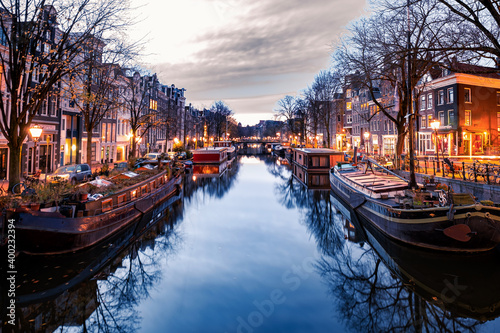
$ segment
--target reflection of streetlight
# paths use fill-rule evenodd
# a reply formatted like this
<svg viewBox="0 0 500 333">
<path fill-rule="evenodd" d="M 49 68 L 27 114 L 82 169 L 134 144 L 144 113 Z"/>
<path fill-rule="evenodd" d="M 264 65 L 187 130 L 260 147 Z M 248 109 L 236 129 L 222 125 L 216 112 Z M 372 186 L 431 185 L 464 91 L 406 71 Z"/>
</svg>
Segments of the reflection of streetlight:
<svg viewBox="0 0 500 333">
<path fill-rule="evenodd" d="M 436 152 L 437 166 L 436 171 L 439 172 L 440 170 L 439 159 L 438 140 L 438 129 L 440 126 L 440 121 L 436 119 L 432 121 L 430 125 L 433 130 L 434 130 L 435 134 L 435 148 Z"/>
<path fill-rule="evenodd" d="M 366 147 L 366 151 L 367 155 L 369 151 L 368 147 L 369 149 L 369 142 L 368 140 L 370 136 L 370 133 L 367 131 L 365 131 L 363 135 L 364 135 Z"/>
<path fill-rule="evenodd" d="M 35 154 L 34 159 L 35 163 L 34 164 L 36 167 L 36 159 L 37 143 L 39 140 L 41 136 L 43 129 L 38 125 L 33 125 L 29 130 L 31 135 L 34 142 L 34 150 Z"/>
</svg>

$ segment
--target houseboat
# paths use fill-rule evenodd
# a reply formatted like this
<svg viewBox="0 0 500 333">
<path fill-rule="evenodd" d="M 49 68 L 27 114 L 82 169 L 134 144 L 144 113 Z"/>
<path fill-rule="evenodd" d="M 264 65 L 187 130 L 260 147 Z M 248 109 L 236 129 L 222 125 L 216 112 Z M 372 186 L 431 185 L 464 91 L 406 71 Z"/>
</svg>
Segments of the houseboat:
<svg viewBox="0 0 500 333">
<path fill-rule="evenodd" d="M 226 147 L 227 149 L 227 158 L 228 160 L 232 160 L 235 156 L 236 158 L 237 152 L 235 145 L 234 147 L 231 141 L 225 140 L 227 141 L 215 141 L 214 143 L 214 147 Z"/>
<path fill-rule="evenodd" d="M 291 155 L 292 161 L 292 170 L 294 177 L 304 185 L 310 189 L 330 189 L 329 170 L 337 163 L 343 161 L 343 153 L 331 149 L 313 148 L 294 148 Z"/>
<path fill-rule="evenodd" d="M 377 164 L 374 160 L 368 160 L 364 163 L 352 164 L 339 164 L 330 171 L 330 179 L 332 190 L 340 197 L 342 201 L 364 220 L 381 232 L 395 240 L 416 246 L 436 250 L 466 252 L 479 252 L 494 249 L 500 242 L 500 207 L 486 206 L 478 202 L 470 194 L 455 194 L 450 191 L 438 190 L 426 191 L 410 190 L 407 180 Z"/>
<path fill-rule="evenodd" d="M 227 155 L 228 149 L 227 147 L 208 147 L 199 149 L 193 151 L 193 164 L 220 164 L 229 159 Z"/>
<path fill-rule="evenodd" d="M 14 221 L 16 233 L 16 250 L 25 253 L 47 255 L 60 254 L 78 251 L 94 246 L 98 244 L 131 225 L 146 226 L 154 221 L 158 216 L 158 212 L 166 207 L 181 191 L 182 176 L 168 177 L 168 171 L 162 171 L 147 179 L 138 183 L 120 190 L 111 195 L 102 197 L 93 201 L 88 200 L 81 202 L 67 203 L 63 206 L 59 207 L 59 211 L 36 211 L 25 208 L 7 209 L 4 222 Z"/>
</svg>

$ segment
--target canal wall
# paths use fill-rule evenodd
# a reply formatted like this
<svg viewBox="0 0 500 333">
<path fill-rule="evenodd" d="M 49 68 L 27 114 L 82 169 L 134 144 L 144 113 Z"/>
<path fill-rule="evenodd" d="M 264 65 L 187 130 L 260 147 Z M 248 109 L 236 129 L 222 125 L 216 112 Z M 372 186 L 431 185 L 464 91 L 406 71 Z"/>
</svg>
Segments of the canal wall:
<svg viewBox="0 0 500 333">
<path fill-rule="evenodd" d="M 500 203 L 500 185 L 490 185 L 483 183 L 479 183 L 457 179 L 448 178 L 435 176 L 434 178 L 436 183 L 446 184 L 447 186 L 451 186 L 455 193 L 470 193 L 474 196 L 478 198 L 478 200 L 490 200 L 496 203 Z M 422 184 L 424 183 L 424 177 L 429 177 L 429 175 L 421 174 L 416 174 L 416 179 L 417 183 Z M 409 172 L 397 170 L 395 172 L 407 179 L 409 179 Z"/>
</svg>

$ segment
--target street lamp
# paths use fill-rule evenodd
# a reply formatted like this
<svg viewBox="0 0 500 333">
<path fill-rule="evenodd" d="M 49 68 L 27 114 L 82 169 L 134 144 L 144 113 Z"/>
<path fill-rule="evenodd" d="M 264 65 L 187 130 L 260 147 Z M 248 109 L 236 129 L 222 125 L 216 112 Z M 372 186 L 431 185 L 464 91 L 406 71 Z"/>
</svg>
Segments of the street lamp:
<svg viewBox="0 0 500 333">
<path fill-rule="evenodd" d="M 369 140 L 368 142 L 370 135 L 371 134 L 367 131 L 365 131 L 363 135 L 365 139 L 366 148 L 366 152 L 367 156 L 369 152 L 369 148 L 368 144 L 369 146 Z"/>
<path fill-rule="evenodd" d="M 440 126 L 440 121 L 436 119 L 432 121 L 430 125 L 433 130 L 434 130 L 435 134 L 435 148 L 436 152 L 437 166 L 436 171 L 439 172 L 440 170 L 439 158 L 438 139 L 438 129 Z"/>
<path fill-rule="evenodd" d="M 197 148 L 197 140 L 198 139 L 194 138 L 193 139 L 195 146 L 195 151 Z"/>
<path fill-rule="evenodd" d="M 34 142 L 34 153 L 35 151 L 34 161 L 35 161 L 34 165 L 36 165 L 36 161 L 37 143 L 41 136 L 43 129 L 38 125 L 33 125 L 29 130 L 31 135 Z"/>
</svg>

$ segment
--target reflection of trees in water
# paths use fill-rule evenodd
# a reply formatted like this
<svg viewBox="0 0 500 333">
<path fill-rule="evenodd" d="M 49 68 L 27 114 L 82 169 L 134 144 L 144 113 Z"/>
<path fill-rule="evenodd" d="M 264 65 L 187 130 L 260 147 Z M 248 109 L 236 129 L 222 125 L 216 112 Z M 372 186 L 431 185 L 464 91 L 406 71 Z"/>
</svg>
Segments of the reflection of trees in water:
<svg viewBox="0 0 500 333">
<path fill-rule="evenodd" d="M 178 201 L 169 209 L 165 219 L 152 226 L 138 239 L 117 255 L 109 259 L 108 263 L 95 274 L 86 271 L 93 267 L 92 258 L 83 257 L 88 263 L 59 263 L 65 267 L 62 274 L 66 274 L 76 267 L 84 270 L 75 274 L 88 275 L 84 282 L 65 290 L 53 300 L 29 305 L 19 310 L 20 332 L 50 332 L 56 330 L 60 332 L 75 331 L 75 327 L 79 326 L 78 330 L 84 332 L 133 332 L 139 329 L 141 318 L 137 316 L 136 308 L 140 301 L 148 297 L 150 289 L 159 282 L 163 271 L 162 262 L 173 255 L 182 240 L 177 232 L 176 223 L 182 216 L 182 206 Z M 64 283 L 60 286 L 52 286 L 56 288 L 64 288 Z"/>
<path fill-rule="evenodd" d="M 446 332 L 475 331 L 480 322 L 469 318 L 460 318 L 452 315 L 443 308 L 439 307 L 437 299 L 426 300 L 415 292 L 415 282 L 411 278 L 403 279 L 395 271 L 391 271 L 388 267 L 398 270 L 394 262 L 387 263 L 383 261 L 371 247 L 347 242 L 331 251 L 331 243 L 338 244 L 338 234 L 330 234 L 328 228 L 317 228 L 312 232 L 317 235 L 323 233 L 323 237 L 316 235 L 324 254 L 318 264 L 318 269 L 334 300 L 337 314 L 344 322 L 349 330 L 355 332 Z M 336 215 L 334 225 L 343 225 L 341 215 Z"/>
<path fill-rule="evenodd" d="M 149 291 L 160 282 L 163 270 L 162 262 L 176 253 L 176 249 L 181 241 L 172 219 L 178 219 L 179 212 L 174 211 L 172 215 L 167 228 L 162 231 L 159 237 L 158 230 L 151 230 L 130 247 L 127 257 L 121 261 L 121 267 L 104 279 L 98 282 L 96 292 L 97 301 L 99 305 L 96 310 L 87 321 L 87 331 L 92 332 L 132 332 L 138 330 L 141 320 L 136 311 L 139 302 L 149 297 Z"/>
<path fill-rule="evenodd" d="M 466 318 L 455 318 L 443 309 L 425 300 L 412 290 L 412 285 L 405 283 L 391 272 L 371 248 L 358 248 L 353 244 L 348 244 L 340 251 L 336 252 L 335 256 L 323 256 L 318 265 L 322 277 L 327 284 L 336 304 L 336 312 L 352 332 L 444 332 L 475 331 L 480 322 Z"/>
<path fill-rule="evenodd" d="M 278 178 L 275 187 L 275 191 L 278 197 L 280 204 L 289 209 L 297 208 L 301 215 L 301 220 L 308 228 L 317 241 L 319 250 L 324 253 L 333 255 L 338 248 L 342 247 L 344 240 L 342 227 L 333 220 L 336 215 L 334 206 L 330 198 L 330 191 L 318 190 L 309 190 L 295 179 L 289 171 L 286 177 L 282 172 Z"/>
</svg>

